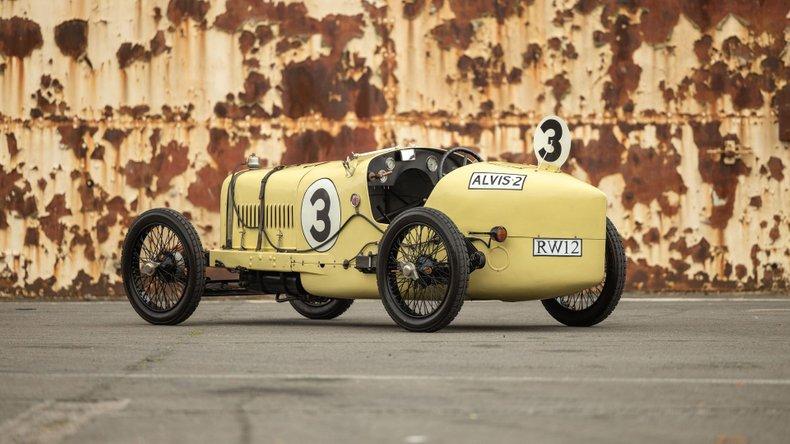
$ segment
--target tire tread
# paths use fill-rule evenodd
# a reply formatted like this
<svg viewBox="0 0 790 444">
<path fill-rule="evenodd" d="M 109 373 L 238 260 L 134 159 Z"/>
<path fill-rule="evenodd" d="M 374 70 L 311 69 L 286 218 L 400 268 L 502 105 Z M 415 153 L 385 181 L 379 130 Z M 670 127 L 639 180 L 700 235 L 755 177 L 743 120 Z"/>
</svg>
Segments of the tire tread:
<svg viewBox="0 0 790 444">
<path fill-rule="evenodd" d="M 205 256 L 201 241 L 194 227 L 184 215 L 170 208 L 154 208 L 144 212 L 137 217 L 130 227 L 124 242 L 122 250 L 122 270 L 126 269 L 135 239 L 130 238 L 129 234 L 134 232 L 136 225 L 147 218 L 159 216 L 170 219 L 181 230 L 187 244 L 185 248 L 194 252 L 195 260 L 195 283 L 193 291 L 184 296 L 187 300 L 185 305 L 171 317 L 163 319 L 157 319 L 153 318 L 140 309 L 134 300 L 134 296 L 127 291 L 127 296 L 135 311 L 144 319 L 150 323 L 158 325 L 177 325 L 189 318 L 196 310 L 202 297 L 205 286 Z"/>
<path fill-rule="evenodd" d="M 332 302 L 324 306 L 319 307 L 311 306 L 299 300 L 291 300 L 290 305 L 300 314 L 306 318 L 316 320 L 326 320 L 333 319 L 340 316 L 348 310 L 354 301 L 353 299 L 332 299 Z"/>
</svg>

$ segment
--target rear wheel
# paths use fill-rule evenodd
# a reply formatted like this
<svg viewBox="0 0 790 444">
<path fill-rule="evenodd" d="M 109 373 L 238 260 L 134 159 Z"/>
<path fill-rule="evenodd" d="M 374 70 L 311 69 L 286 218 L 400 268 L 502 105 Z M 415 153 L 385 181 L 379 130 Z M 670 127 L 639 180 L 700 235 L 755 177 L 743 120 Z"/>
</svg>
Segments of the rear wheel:
<svg viewBox="0 0 790 444">
<path fill-rule="evenodd" d="M 301 315 L 309 319 L 315 319 L 320 320 L 332 319 L 337 317 L 344 313 L 353 303 L 353 299 L 336 299 L 313 296 L 309 296 L 302 299 L 295 299 L 290 301 L 291 306 Z"/>
<path fill-rule="evenodd" d="M 175 325 L 189 318 L 198 306 L 205 287 L 205 258 L 200 240 L 194 228 L 182 214 L 168 208 L 160 208 L 143 212 L 130 226 L 123 245 L 121 270 L 124 287 L 131 305 L 142 318 L 153 324 Z"/>
<path fill-rule="evenodd" d="M 581 326 L 586 327 L 595 325 L 603 321 L 612 313 L 619 301 L 624 288 L 626 265 L 626 260 L 622 243 L 619 233 L 611 221 L 607 217 L 606 228 L 605 275 L 600 284 L 577 293 L 541 301 L 550 315 L 563 324 L 570 326 Z"/>
<path fill-rule="evenodd" d="M 437 210 L 428 208 L 415 208 L 406 211 L 391 223 L 383 237 L 379 249 L 377 272 L 378 287 L 385 309 L 396 323 L 407 330 L 419 332 L 432 332 L 447 326 L 458 314 L 465 298 L 469 277 L 469 259 L 463 236 L 452 221 L 444 214 Z"/>
</svg>

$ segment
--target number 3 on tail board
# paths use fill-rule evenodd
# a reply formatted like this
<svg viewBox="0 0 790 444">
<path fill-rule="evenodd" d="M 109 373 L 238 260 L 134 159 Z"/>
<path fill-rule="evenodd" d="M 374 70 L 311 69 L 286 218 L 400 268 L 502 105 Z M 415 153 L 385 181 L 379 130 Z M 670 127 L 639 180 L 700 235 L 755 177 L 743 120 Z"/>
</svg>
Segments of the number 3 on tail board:
<svg viewBox="0 0 790 444">
<path fill-rule="evenodd" d="M 319 251 L 327 251 L 333 246 L 337 239 L 335 235 L 339 229 L 341 217 L 339 195 L 331 179 L 323 178 L 314 182 L 306 189 L 302 199 L 301 214 L 301 226 L 303 234 L 309 246 Z"/>
</svg>

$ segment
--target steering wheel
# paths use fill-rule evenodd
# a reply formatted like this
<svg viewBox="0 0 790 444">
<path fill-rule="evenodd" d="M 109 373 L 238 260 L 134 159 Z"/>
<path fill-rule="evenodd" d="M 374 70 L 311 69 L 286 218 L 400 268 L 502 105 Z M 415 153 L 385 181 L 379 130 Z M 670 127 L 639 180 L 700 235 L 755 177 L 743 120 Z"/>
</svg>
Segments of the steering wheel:
<svg viewBox="0 0 790 444">
<path fill-rule="evenodd" d="M 482 162 L 483 160 L 481 156 L 476 152 L 469 148 L 465 147 L 457 147 L 447 150 L 441 158 L 438 168 L 438 176 L 440 180 L 445 175 L 444 168 L 445 163 L 449 156 L 456 153 L 463 153 L 462 156 L 464 160 L 463 166 L 467 165 L 468 157 L 466 156 L 471 156 L 478 162 Z"/>
</svg>

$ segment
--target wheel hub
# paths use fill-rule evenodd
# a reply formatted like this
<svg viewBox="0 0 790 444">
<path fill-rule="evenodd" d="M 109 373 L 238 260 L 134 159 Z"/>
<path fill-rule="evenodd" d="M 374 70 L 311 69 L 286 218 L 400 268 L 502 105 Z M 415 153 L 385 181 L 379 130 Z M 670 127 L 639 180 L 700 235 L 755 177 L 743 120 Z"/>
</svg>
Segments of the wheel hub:
<svg viewBox="0 0 790 444">
<path fill-rule="evenodd" d="M 159 262 L 152 261 L 148 260 L 150 261 L 145 261 L 141 264 L 140 271 L 142 275 L 149 276 L 153 276 L 160 264 Z"/>
<path fill-rule="evenodd" d="M 423 288 L 430 285 L 434 282 L 433 274 L 436 270 L 437 264 L 432 258 L 425 256 L 419 256 L 415 263 L 411 262 L 401 262 L 399 265 L 399 271 L 403 276 L 416 282 L 416 284 Z"/>
<path fill-rule="evenodd" d="M 420 256 L 418 259 L 416 264 L 417 270 L 424 275 L 431 275 L 436 267 L 436 262 L 433 258 L 426 256 Z"/>
<path fill-rule="evenodd" d="M 400 264 L 400 270 L 401 274 L 410 279 L 415 280 L 419 279 L 419 275 L 416 267 L 413 263 L 409 262 L 404 262 Z"/>
<path fill-rule="evenodd" d="M 123 261 L 122 272 L 127 293 L 136 307 L 146 309 L 143 318 L 153 323 L 164 323 L 177 321 L 176 315 L 185 309 L 180 303 L 184 298 L 191 297 L 199 300 L 204 284 L 202 269 L 204 265 L 204 258 L 198 252 L 200 248 L 199 242 L 186 242 L 196 237 L 194 230 L 188 222 L 184 221 L 173 210 L 157 209 L 144 213 L 133 224 L 126 239 L 130 244 L 130 248 L 125 248 L 126 256 Z M 198 269 L 197 275 L 193 267 Z"/>
<path fill-rule="evenodd" d="M 149 260 L 143 261 L 140 266 L 140 271 L 142 275 L 151 277 L 156 276 L 166 282 L 174 282 L 180 271 L 184 269 L 185 265 L 184 259 L 180 252 L 175 251 L 173 252 L 162 252 L 157 258 L 161 261 Z"/>
</svg>

